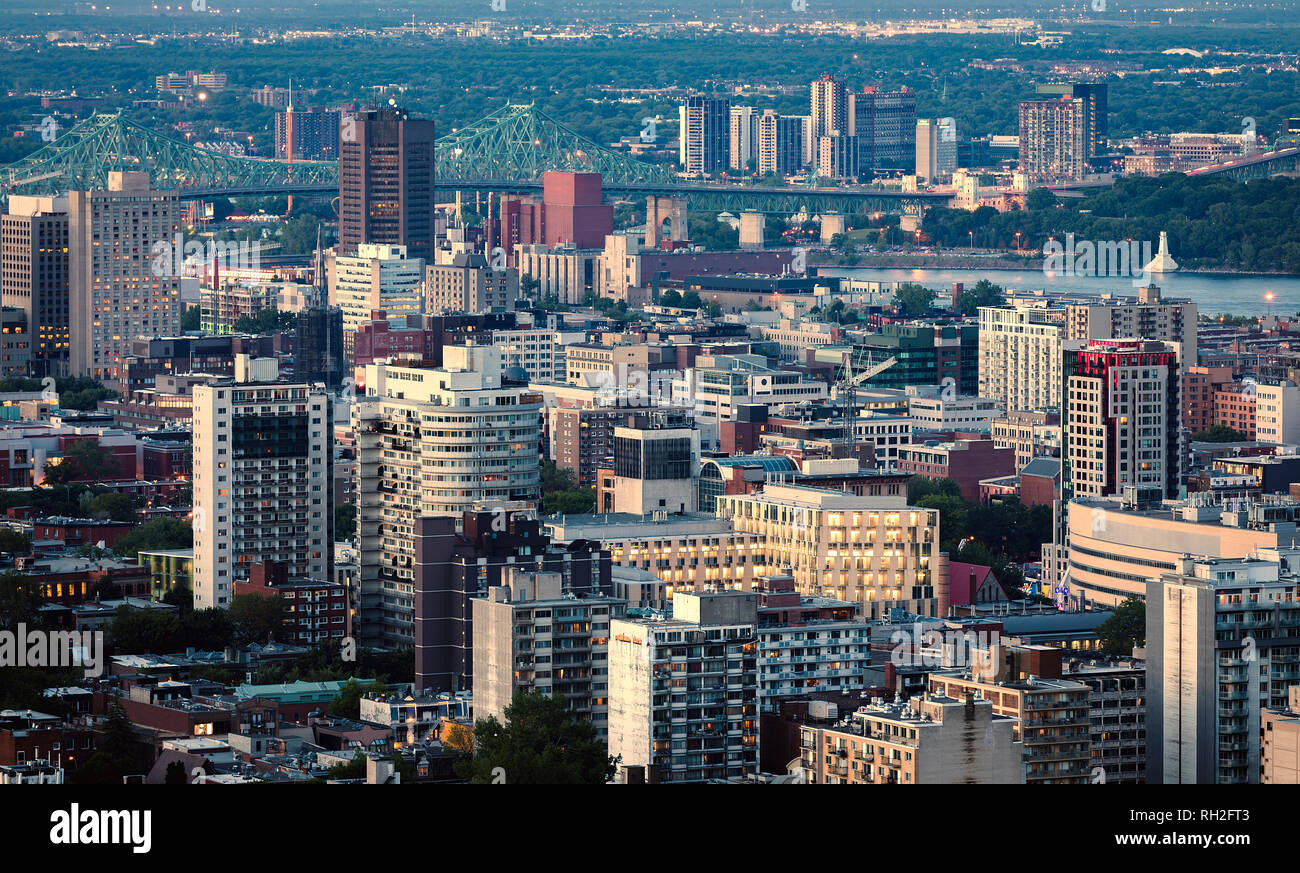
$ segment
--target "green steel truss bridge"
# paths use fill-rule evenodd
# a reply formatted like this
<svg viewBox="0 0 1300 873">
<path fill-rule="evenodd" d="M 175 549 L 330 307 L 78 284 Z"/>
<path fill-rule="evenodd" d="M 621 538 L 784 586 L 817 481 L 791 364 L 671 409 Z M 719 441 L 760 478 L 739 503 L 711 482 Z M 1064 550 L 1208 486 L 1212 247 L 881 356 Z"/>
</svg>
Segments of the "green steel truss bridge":
<svg viewBox="0 0 1300 873">
<path fill-rule="evenodd" d="M 906 193 L 871 187 L 764 187 L 684 182 L 663 166 L 649 164 L 612 150 L 574 132 L 530 104 L 508 104 L 480 120 L 437 139 L 435 150 L 438 189 L 448 192 L 531 193 L 541 191 L 543 174 L 550 169 L 602 173 L 604 190 L 614 197 L 676 196 L 688 198 L 691 209 L 699 211 L 750 210 L 773 214 L 870 212 L 920 214 L 927 207 L 947 204 L 947 194 Z M 147 170 L 156 188 L 178 191 L 185 199 L 288 194 L 335 195 L 338 190 L 337 162 L 287 161 L 230 156 L 202 149 L 146 128 L 118 114 L 97 114 L 83 121 L 31 155 L 0 170 L 0 200 L 14 194 L 53 195 L 72 189 L 106 188 L 110 170 Z"/>
<path fill-rule="evenodd" d="M 0 195 L 55 195 L 71 189 L 107 189 L 110 171 L 148 171 L 155 187 L 184 192 L 229 191 L 233 194 L 317 190 L 323 192 L 337 189 L 337 165 L 332 162 L 285 162 L 227 155 L 202 149 L 158 133 L 117 114 L 96 114 L 82 121 L 28 157 L 0 169 Z"/>
</svg>

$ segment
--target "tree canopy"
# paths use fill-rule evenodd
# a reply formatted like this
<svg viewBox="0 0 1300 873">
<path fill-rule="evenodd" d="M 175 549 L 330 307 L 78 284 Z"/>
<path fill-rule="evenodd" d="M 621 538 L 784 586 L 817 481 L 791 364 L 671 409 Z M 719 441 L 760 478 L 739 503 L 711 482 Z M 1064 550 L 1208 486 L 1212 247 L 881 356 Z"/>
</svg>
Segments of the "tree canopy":
<svg viewBox="0 0 1300 873">
<path fill-rule="evenodd" d="M 1145 601 L 1137 597 L 1129 597 L 1115 608 L 1114 613 L 1096 628 L 1096 633 L 1105 651 L 1109 654 L 1131 656 L 1134 647 L 1144 646 L 1146 641 L 1146 620 Z"/>
<path fill-rule="evenodd" d="M 607 755 L 606 746 L 589 722 L 579 720 L 561 696 L 549 696 L 537 691 L 518 692 L 504 712 L 505 724 L 493 716 L 476 720 L 474 729 L 475 751 L 472 759 L 461 767 L 462 773 L 474 784 L 489 784 L 502 779 L 508 784 L 603 784 L 612 779 L 619 760 Z"/>
</svg>

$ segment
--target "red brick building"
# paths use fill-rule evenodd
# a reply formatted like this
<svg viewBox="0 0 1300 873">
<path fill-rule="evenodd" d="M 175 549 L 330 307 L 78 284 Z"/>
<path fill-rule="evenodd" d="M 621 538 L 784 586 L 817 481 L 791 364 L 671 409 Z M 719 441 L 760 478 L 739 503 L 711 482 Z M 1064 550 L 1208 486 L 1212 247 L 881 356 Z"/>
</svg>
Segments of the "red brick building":
<svg viewBox="0 0 1300 873">
<path fill-rule="evenodd" d="M 1061 476 L 1061 462 L 1058 458 L 1041 457 L 1034 459 L 1022 469 L 1020 476 L 1020 499 L 1025 506 L 1050 505 L 1060 496 Z"/>
<path fill-rule="evenodd" d="M 288 565 L 280 562 L 268 561 L 250 565 L 250 576 L 247 582 L 235 581 L 234 594 L 256 594 L 267 598 L 279 593 L 285 600 L 288 617 L 285 641 L 293 645 L 308 646 L 331 639 L 338 640 L 351 635 L 350 614 L 346 587 L 333 581 L 319 581 L 306 578 L 293 578 L 288 575 Z"/>
<path fill-rule="evenodd" d="M 1214 413 L 1213 424 L 1226 426 L 1243 434 L 1246 440 L 1254 440 L 1256 431 L 1256 398 L 1253 384 L 1237 382 L 1224 385 L 1214 391 Z"/>
<path fill-rule="evenodd" d="M 1015 450 L 1011 448 L 996 448 L 992 439 L 975 439 L 932 444 L 909 444 L 898 447 L 897 469 L 932 479 L 950 478 L 958 484 L 963 498 L 973 503 L 981 501 L 980 480 L 1012 475 L 1015 471 Z"/>
<path fill-rule="evenodd" d="M 370 321 L 364 322 L 359 326 L 354 339 L 354 365 L 360 367 L 380 359 L 393 357 L 404 358 L 432 359 L 438 345 L 435 331 L 413 326 L 394 326 L 382 310 L 372 311 Z"/>
<path fill-rule="evenodd" d="M 1183 424 L 1193 434 L 1210 429 L 1215 420 L 1215 397 L 1218 390 L 1233 380 L 1232 368 L 1227 366 L 1192 366 L 1183 373 Z"/>
<path fill-rule="evenodd" d="M 122 538 L 137 526 L 136 521 L 119 521 L 54 517 L 48 517 L 33 521 L 32 541 L 59 541 L 71 547 L 84 546 L 95 546 L 102 542 L 105 548 L 111 548 Z"/>
</svg>

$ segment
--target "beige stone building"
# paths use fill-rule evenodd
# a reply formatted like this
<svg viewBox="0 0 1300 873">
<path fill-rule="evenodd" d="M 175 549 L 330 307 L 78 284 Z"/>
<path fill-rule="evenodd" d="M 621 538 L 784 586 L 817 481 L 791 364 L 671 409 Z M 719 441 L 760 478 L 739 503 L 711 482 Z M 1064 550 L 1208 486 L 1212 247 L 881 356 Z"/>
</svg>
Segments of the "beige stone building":
<svg viewBox="0 0 1300 873">
<path fill-rule="evenodd" d="M 182 208 L 177 193 L 151 189 L 148 172 L 110 172 L 107 190 L 70 191 L 68 204 L 70 373 L 112 382 L 119 380 L 122 366 L 136 337 L 179 336 L 182 310 L 180 295 L 182 251 L 178 250 Z"/>
<path fill-rule="evenodd" d="M 1266 709 L 1261 713 L 1261 784 L 1300 784 L 1300 685 L 1292 685 L 1288 690 L 1288 704 L 1286 710 Z"/>
<path fill-rule="evenodd" d="M 876 703 L 862 707 L 838 722 L 817 724 L 811 718 L 820 701 L 810 705 L 810 722 L 801 728 L 799 769 L 804 782 L 812 784 L 1025 784 L 1024 745 L 1016 735 L 1016 719 L 996 712 L 991 701 L 970 695 L 963 699 L 927 694 L 902 703 Z"/>
<path fill-rule="evenodd" d="M 1091 766 L 1090 689 L 1084 683 L 1060 679 L 1042 679 L 1031 676 L 995 682 L 991 675 L 974 679 L 968 670 L 964 673 L 934 673 L 929 678 L 929 692 L 965 700 L 968 693 L 989 701 L 995 714 L 1013 717 L 1015 740 L 1022 742 L 1026 784 L 1088 784 L 1092 775 Z"/>
<path fill-rule="evenodd" d="M 758 534 L 762 563 L 773 569 L 789 569 L 800 592 L 862 603 L 866 617 L 883 618 L 893 606 L 924 615 L 935 615 L 947 610 L 947 560 L 939 554 L 939 511 L 908 506 L 905 495 L 855 495 L 848 492 L 798 486 L 769 484 L 758 494 L 717 496 L 718 517 L 730 518 L 737 532 Z"/>
<path fill-rule="evenodd" d="M 465 313 L 476 314 L 514 310 L 519 294 L 519 271 L 507 267 L 492 268 L 482 254 L 462 253 L 455 256 L 450 265 L 427 265 L 426 270 L 426 291 L 425 312 L 430 313 Z"/>
<path fill-rule="evenodd" d="M 1012 307 L 981 307 L 979 311 L 979 396 L 997 400 L 1006 411 L 1031 410 L 1060 406 L 1062 385 L 1062 342 L 1066 335 L 1065 310 L 1040 304 L 1024 304 Z"/>
</svg>

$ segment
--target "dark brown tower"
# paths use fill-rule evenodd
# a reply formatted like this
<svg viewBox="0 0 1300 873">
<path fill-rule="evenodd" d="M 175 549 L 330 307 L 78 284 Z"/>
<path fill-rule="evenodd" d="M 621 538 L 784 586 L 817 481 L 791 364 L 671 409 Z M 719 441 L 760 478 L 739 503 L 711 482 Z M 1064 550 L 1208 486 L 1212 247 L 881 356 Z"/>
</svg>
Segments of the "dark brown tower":
<svg viewBox="0 0 1300 873">
<path fill-rule="evenodd" d="M 399 108 L 389 106 L 340 119 L 340 226 L 339 243 L 340 255 L 353 256 L 361 243 L 407 246 L 407 256 L 432 262 L 435 230 L 435 126 L 433 121 L 411 119 Z"/>
</svg>

